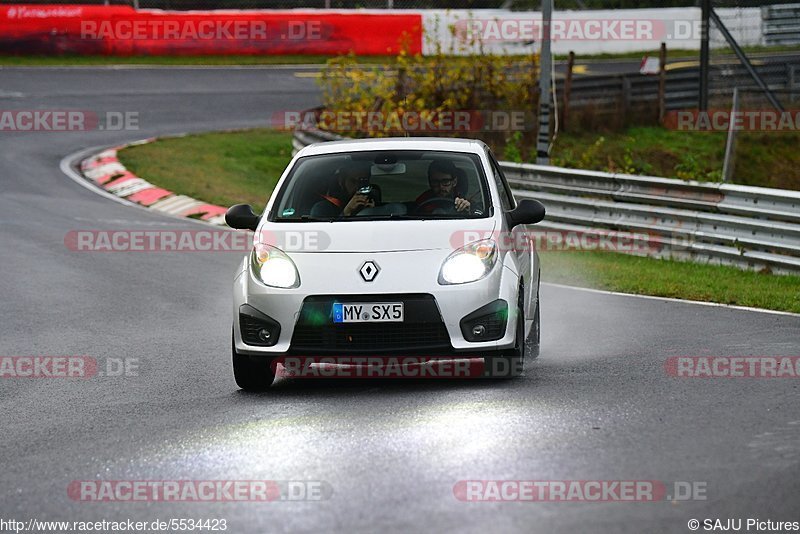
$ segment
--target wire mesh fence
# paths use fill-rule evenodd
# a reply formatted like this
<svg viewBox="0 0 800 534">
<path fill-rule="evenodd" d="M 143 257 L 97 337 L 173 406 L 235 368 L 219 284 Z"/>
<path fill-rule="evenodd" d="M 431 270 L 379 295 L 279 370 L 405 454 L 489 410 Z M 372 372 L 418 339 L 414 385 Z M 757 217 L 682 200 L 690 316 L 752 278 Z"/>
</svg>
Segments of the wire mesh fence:
<svg viewBox="0 0 800 534">
<path fill-rule="evenodd" d="M 745 88 L 736 90 L 729 107 L 718 107 L 710 111 L 710 117 L 705 119 L 706 125 L 716 130 L 725 128 L 726 132 L 726 152 L 723 179 L 728 182 L 749 185 L 766 185 L 770 187 L 796 189 L 798 163 L 800 159 L 795 148 L 800 144 L 800 87 L 792 89 L 773 89 L 774 94 L 784 106 L 784 110 L 776 110 L 761 90 Z M 776 171 L 766 173 L 758 168 L 768 163 Z"/>
<path fill-rule="evenodd" d="M 711 63 L 709 74 L 709 103 L 713 106 L 731 106 L 734 89 L 738 89 L 742 97 L 749 95 L 751 101 L 757 94 L 769 108 L 774 106 L 775 101 L 782 101 L 775 91 L 785 91 L 788 97 L 800 81 L 800 49 L 791 50 L 791 44 L 800 44 L 800 4 L 773 5 L 749 0 L 728 0 L 712 2 L 719 17 L 717 22 L 712 21 L 709 35 Z M 735 43 L 739 50 L 725 36 L 725 32 L 736 35 Z M 784 46 L 787 50 L 776 49 L 777 46 Z M 794 28 L 794 32 L 789 32 L 786 28 Z M 776 98 L 768 97 L 771 91 Z"/>
</svg>

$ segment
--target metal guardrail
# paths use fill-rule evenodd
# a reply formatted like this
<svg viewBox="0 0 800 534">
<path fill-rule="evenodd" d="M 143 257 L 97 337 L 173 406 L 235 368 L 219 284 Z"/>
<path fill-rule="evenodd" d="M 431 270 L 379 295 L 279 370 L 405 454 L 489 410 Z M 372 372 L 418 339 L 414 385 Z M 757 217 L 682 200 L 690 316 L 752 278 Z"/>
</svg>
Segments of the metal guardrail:
<svg viewBox="0 0 800 534">
<path fill-rule="evenodd" d="M 570 108 L 578 108 L 585 106 L 613 106 L 630 107 L 638 103 L 658 101 L 658 78 L 654 76 L 645 76 L 638 73 L 626 74 L 582 76 L 573 78 L 570 94 Z M 685 68 L 667 72 L 665 91 L 665 106 L 667 110 L 678 110 L 696 107 L 700 76 L 699 68 Z M 762 64 L 757 65 L 756 69 L 770 89 L 796 91 L 800 88 L 800 55 L 782 60 L 762 59 Z M 739 62 L 712 64 L 712 96 L 730 97 L 734 87 L 755 87 L 745 68 Z M 558 97 L 563 95 L 564 80 L 557 80 Z M 800 29 L 797 37 L 800 41 Z"/>
<path fill-rule="evenodd" d="M 782 4 L 762 7 L 762 33 L 764 44 L 768 46 L 775 45 L 783 45 L 800 44 L 800 4 Z"/>
<path fill-rule="evenodd" d="M 555 230 L 584 232 L 595 229 L 648 234 L 661 246 L 649 249 L 649 255 L 739 266 L 754 269 L 768 269 L 777 273 L 800 273 L 800 192 L 716 183 L 703 183 L 664 178 L 626 175 L 505 162 L 501 165 L 518 198 L 536 198 L 547 206 L 547 216 L 541 227 Z"/>
<path fill-rule="evenodd" d="M 517 198 L 534 198 L 545 204 L 548 216 L 537 228 L 563 232 L 590 233 L 604 230 L 647 235 L 652 245 L 646 248 L 647 255 L 658 257 L 671 257 L 715 264 L 723 264 L 758 270 L 766 269 L 779 274 L 800 274 L 800 192 L 728 184 L 691 182 L 675 179 L 627 175 L 527 164 L 500 162 Z M 295 132 L 293 142 L 295 152 L 312 143 L 344 139 L 340 136 L 316 129 L 306 128 Z"/>
</svg>

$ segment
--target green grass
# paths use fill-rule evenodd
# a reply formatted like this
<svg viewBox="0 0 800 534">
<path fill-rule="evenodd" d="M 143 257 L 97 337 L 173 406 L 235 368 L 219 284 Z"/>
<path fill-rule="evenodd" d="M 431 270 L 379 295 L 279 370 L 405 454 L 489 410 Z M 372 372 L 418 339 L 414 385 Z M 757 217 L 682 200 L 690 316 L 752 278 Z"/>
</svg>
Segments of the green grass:
<svg viewBox="0 0 800 534">
<path fill-rule="evenodd" d="M 645 175 L 689 178 L 705 180 L 720 179 L 726 139 L 725 132 L 686 132 L 669 130 L 657 127 L 634 127 L 622 132 L 599 132 L 573 131 L 560 133 L 555 143 L 553 151 L 553 163 L 560 166 Z"/>
<path fill-rule="evenodd" d="M 291 158 L 291 133 L 260 129 L 214 133 L 162 139 L 157 142 L 128 148 L 119 153 L 119 159 L 128 169 L 163 188 L 222 206 L 229 206 L 240 203 L 248 203 L 259 211 L 263 209 L 277 181 Z"/>
<path fill-rule="evenodd" d="M 654 259 L 607 252 L 549 252 L 541 253 L 543 281 L 569 285 L 622 292 L 728 304 L 800 313 L 800 276 L 782 276 L 743 270 L 733 267 Z"/>
<path fill-rule="evenodd" d="M 119 158 L 128 169 L 161 187 L 219 205 L 228 206 L 239 203 L 248 203 L 261 211 L 291 156 L 291 133 L 259 129 L 240 131 L 215 133 L 163 139 L 151 144 L 131 147 L 120 151 Z M 732 304 L 800 313 L 800 276 L 779 276 L 739 270 L 735 268 L 660 260 L 600 252 L 541 252 L 543 277 L 545 281 L 570 285 L 623 292 Z"/>
<path fill-rule="evenodd" d="M 693 132 L 669 130 L 661 127 L 634 127 L 622 132 L 561 132 L 553 148 L 553 164 L 574 168 L 709 181 L 721 181 L 726 139 L 726 132 Z M 800 190 L 800 132 L 758 133 L 741 133 L 738 138 L 733 182 L 739 184 Z"/>
</svg>

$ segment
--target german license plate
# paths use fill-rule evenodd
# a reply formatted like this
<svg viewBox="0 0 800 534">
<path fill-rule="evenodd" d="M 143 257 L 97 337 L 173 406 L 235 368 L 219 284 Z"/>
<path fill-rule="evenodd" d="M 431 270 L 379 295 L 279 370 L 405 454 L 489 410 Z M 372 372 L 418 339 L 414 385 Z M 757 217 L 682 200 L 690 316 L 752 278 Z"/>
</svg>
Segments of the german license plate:
<svg viewBox="0 0 800 534">
<path fill-rule="evenodd" d="M 333 317 L 334 323 L 352 323 L 375 322 L 403 322 L 404 318 L 404 303 L 334 303 L 333 308 Z"/>
</svg>

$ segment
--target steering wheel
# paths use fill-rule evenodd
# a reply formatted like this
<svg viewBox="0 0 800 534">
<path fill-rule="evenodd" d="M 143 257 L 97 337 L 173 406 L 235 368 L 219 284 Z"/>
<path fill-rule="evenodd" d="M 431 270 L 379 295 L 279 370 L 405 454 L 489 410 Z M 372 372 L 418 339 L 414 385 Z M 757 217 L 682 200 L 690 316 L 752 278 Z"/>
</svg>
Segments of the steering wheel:
<svg viewBox="0 0 800 534">
<path fill-rule="evenodd" d="M 432 212 L 436 209 L 443 209 L 447 211 L 455 211 L 454 199 L 447 198 L 443 197 L 435 197 L 424 201 L 416 207 L 415 212 L 419 212 L 423 210 L 426 206 L 436 206 L 430 210 Z"/>
</svg>

